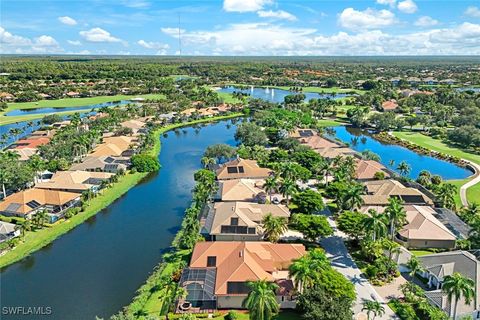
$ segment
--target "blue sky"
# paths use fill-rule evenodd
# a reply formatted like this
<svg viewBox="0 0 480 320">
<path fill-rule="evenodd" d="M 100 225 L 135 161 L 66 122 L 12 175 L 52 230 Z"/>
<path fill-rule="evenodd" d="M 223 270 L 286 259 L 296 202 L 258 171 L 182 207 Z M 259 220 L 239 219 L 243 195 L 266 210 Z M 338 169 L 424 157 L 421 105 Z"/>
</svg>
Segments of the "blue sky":
<svg viewBox="0 0 480 320">
<path fill-rule="evenodd" d="M 405 55 L 480 54 L 480 1 L 454 0 L 368 0 L 345 1 L 307 0 L 211 0 L 207 1 L 123 0 L 44 1 L 2 0 L 0 14 L 0 53 L 116 54 L 169 55 L 179 54 L 179 28 L 182 55 Z"/>
</svg>

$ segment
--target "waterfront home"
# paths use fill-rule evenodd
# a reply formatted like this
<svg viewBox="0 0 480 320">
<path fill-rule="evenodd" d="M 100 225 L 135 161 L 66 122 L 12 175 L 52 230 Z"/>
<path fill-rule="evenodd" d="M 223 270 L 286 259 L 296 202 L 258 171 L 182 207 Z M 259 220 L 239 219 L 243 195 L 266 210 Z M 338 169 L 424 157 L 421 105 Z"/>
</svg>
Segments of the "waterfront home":
<svg viewBox="0 0 480 320">
<path fill-rule="evenodd" d="M 81 163 L 74 164 L 70 167 L 70 171 L 80 171 L 103 172 L 116 173 L 120 171 L 126 171 L 130 164 L 130 158 L 126 157 L 104 156 L 99 157 L 93 156 L 88 156 L 83 159 Z"/>
<path fill-rule="evenodd" d="M 314 135 L 310 136 L 302 137 L 298 139 L 301 144 L 308 146 L 311 148 L 315 150 L 329 148 L 335 148 L 340 146 L 340 145 L 324 138 L 318 135 Z"/>
<path fill-rule="evenodd" d="M 11 101 L 15 98 L 12 94 L 5 92 L 0 92 L 0 101 Z"/>
<path fill-rule="evenodd" d="M 146 123 L 135 119 L 131 119 L 123 122 L 119 125 L 124 128 L 128 128 L 131 129 L 133 134 L 144 133 L 146 133 L 146 129 L 144 128 L 146 124 Z"/>
<path fill-rule="evenodd" d="M 234 179 L 228 180 L 219 181 L 217 193 L 214 199 L 224 201 L 240 201 L 251 202 L 264 203 L 266 199 L 266 194 L 262 188 L 264 184 L 264 180 L 244 179 Z"/>
<path fill-rule="evenodd" d="M 425 205 L 432 206 L 434 201 L 417 189 L 409 187 L 405 187 L 403 184 L 396 180 L 390 179 L 385 180 L 373 180 L 364 182 L 365 190 L 366 194 L 362 196 L 363 201 L 365 206 L 384 206 L 388 205 L 390 197 L 398 197 L 403 201 L 405 205 Z"/>
<path fill-rule="evenodd" d="M 21 139 L 12 144 L 9 148 L 10 149 L 22 149 L 24 148 L 37 149 L 39 146 L 47 144 L 50 140 L 50 138 L 46 137 L 36 137 L 32 138 L 29 138 Z"/>
<path fill-rule="evenodd" d="M 34 148 L 22 148 L 18 149 L 13 149 L 12 152 L 14 152 L 20 155 L 21 156 L 17 159 L 20 161 L 25 161 L 29 159 L 32 155 L 36 154 L 38 149 Z"/>
<path fill-rule="evenodd" d="M 99 144 L 90 154 L 92 156 L 98 156 L 96 157 L 105 156 L 131 156 L 134 152 L 132 149 L 136 142 L 136 137 L 118 136 L 114 137 L 107 137 L 103 139 L 103 143 Z"/>
<path fill-rule="evenodd" d="M 355 151 L 347 147 L 329 147 L 325 148 L 314 150 L 318 153 L 324 158 L 331 159 L 333 159 L 339 156 L 342 157 L 351 156 L 353 156 L 357 153 Z"/>
<path fill-rule="evenodd" d="M 381 107 L 383 111 L 394 111 L 398 108 L 398 104 L 395 99 L 394 101 L 393 99 L 391 100 L 389 100 L 382 103 Z"/>
<path fill-rule="evenodd" d="M 188 291 L 186 298 L 179 301 L 177 311 L 182 312 L 199 312 L 203 310 L 226 309 L 241 309 L 243 301 L 250 290 L 247 284 L 250 281 L 265 280 L 276 283 L 279 287 L 276 293 L 277 301 L 281 308 L 296 308 L 294 284 L 289 277 L 288 268 L 294 260 L 300 258 L 306 253 L 305 248 L 302 244 L 278 244 L 263 242 L 200 242 L 195 245 L 189 267 L 184 269 L 179 285 Z"/>
<path fill-rule="evenodd" d="M 216 169 L 216 175 L 218 180 L 241 179 L 243 178 L 248 179 L 264 179 L 270 176 L 272 172 L 269 168 L 261 168 L 255 160 L 251 160 L 247 159 L 238 158 L 220 165 L 218 169 Z"/>
<path fill-rule="evenodd" d="M 285 205 L 263 204 L 244 202 L 219 202 L 209 205 L 207 215 L 203 222 L 201 233 L 213 241 L 258 241 L 262 240 L 264 234 L 262 226 L 262 219 L 269 214 L 275 217 L 282 217 L 287 219 L 291 216 L 289 210 Z"/>
<path fill-rule="evenodd" d="M 27 219 L 31 219 L 34 214 L 41 210 L 46 210 L 48 215 L 50 216 L 50 222 L 53 222 L 62 217 L 65 210 L 79 203 L 80 197 L 78 193 L 67 192 L 55 190 L 50 190 L 35 188 L 31 188 L 18 192 L 6 197 L 0 204 L 0 214 L 6 216 L 15 216 Z"/>
<path fill-rule="evenodd" d="M 96 192 L 100 189 L 103 181 L 109 181 L 114 174 L 105 172 L 74 171 L 57 171 L 48 182 L 37 183 L 36 188 L 52 190 L 56 190 L 80 193 L 89 190 Z"/>
<path fill-rule="evenodd" d="M 65 94 L 65 95 L 71 98 L 76 98 L 80 97 L 80 93 L 78 92 L 72 91 L 70 91 Z"/>
<path fill-rule="evenodd" d="M 16 229 L 16 225 L 11 223 L 0 221 L 0 243 L 4 242 L 16 237 L 20 236 L 21 233 L 20 230 Z"/>
<path fill-rule="evenodd" d="M 356 159 L 354 176 L 357 180 L 362 181 L 366 181 L 376 179 L 376 174 L 379 172 L 383 173 L 384 177 L 388 177 L 390 176 L 386 169 L 386 167 L 380 163 L 376 161 L 372 160 Z"/>
<path fill-rule="evenodd" d="M 466 251 L 454 251 L 452 252 L 447 252 L 425 255 L 418 258 L 424 270 L 425 271 L 418 273 L 428 281 L 427 285 L 430 289 L 425 291 L 425 295 L 430 303 L 445 311 L 449 316 L 453 316 L 454 302 L 450 305 L 447 295 L 441 290 L 443 282 L 446 276 L 452 275 L 455 271 L 473 280 L 475 284 L 473 301 L 468 306 L 465 302 L 462 296 L 459 300 L 457 308 L 457 316 L 461 317 L 470 315 L 474 319 L 480 318 L 480 261 L 472 254 Z"/>
<path fill-rule="evenodd" d="M 457 237 L 436 217 L 438 214 L 431 206 L 405 205 L 404 207 L 406 214 L 406 223 L 398 232 L 396 236 L 397 241 L 407 248 L 427 248 L 450 249 L 455 247 Z M 368 210 L 374 210 L 379 213 L 383 213 L 387 206 L 362 206 L 359 211 L 368 215 Z"/>
</svg>

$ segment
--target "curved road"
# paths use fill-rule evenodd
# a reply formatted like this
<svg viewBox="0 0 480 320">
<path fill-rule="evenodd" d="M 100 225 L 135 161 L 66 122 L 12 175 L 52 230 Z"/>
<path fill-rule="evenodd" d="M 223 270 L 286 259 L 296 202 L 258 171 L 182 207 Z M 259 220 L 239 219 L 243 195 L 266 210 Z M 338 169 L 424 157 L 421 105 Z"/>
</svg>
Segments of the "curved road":
<svg viewBox="0 0 480 320">
<path fill-rule="evenodd" d="M 468 206 L 467 194 L 466 193 L 467 189 L 478 183 L 480 183 L 480 165 L 477 164 L 471 161 L 465 159 L 461 159 L 464 161 L 469 163 L 475 170 L 475 172 L 472 179 L 460 187 L 460 195 L 461 201 L 463 206 Z"/>
</svg>

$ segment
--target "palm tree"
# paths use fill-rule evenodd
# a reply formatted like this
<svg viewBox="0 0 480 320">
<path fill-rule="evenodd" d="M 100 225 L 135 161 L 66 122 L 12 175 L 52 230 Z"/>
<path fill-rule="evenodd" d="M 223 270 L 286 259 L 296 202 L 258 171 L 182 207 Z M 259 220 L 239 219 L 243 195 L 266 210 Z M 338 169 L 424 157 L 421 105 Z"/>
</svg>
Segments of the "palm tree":
<svg viewBox="0 0 480 320">
<path fill-rule="evenodd" d="M 457 272 L 454 273 L 445 277 L 442 286 L 442 291 L 446 293 L 449 301 L 450 307 L 452 304 L 452 300 L 455 299 L 454 307 L 453 312 L 453 319 L 456 319 L 457 313 L 457 308 L 458 302 L 462 296 L 466 304 L 469 305 L 475 297 L 475 293 L 474 289 L 475 287 L 475 283 L 473 279 L 468 278 Z"/>
<path fill-rule="evenodd" d="M 382 306 L 380 302 L 372 300 L 368 300 L 370 301 L 364 301 L 362 311 L 367 311 L 367 319 L 370 320 L 370 312 L 371 313 L 373 313 L 373 318 L 371 318 L 373 320 L 378 316 L 382 317 L 384 315 L 385 311 L 384 307 Z"/>
<path fill-rule="evenodd" d="M 271 204 L 272 200 L 272 195 L 278 188 L 278 181 L 276 177 L 272 176 L 273 177 L 268 177 L 265 181 L 265 183 L 263 187 L 268 194 L 269 194 L 270 202 Z"/>
<path fill-rule="evenodd" d="M 280 191 L 285 198 L 286 196 L 286 201 L 288 207 L 289 201 L 291 196 L 296 193 L 297 189 L 297 186 L 294 180 L 290 179 L 283 179 L 280 184 Z"/>
<path fill-rule="evenodd" d="M 408 175 L 410 173 L 411 169 L 410 165 L 405 161 L 401 161 L 397 167 L 398 172 L 399 170 L 400 175 L 402 175 L 404 177 Z"/>
<path fill-rule="evenodd" d="M 45 169 L 45 162 L 40 156 L 35 154 L 36 155 L 32 155 L 28 161 L 28 163 L 31 169 L 35 172 L 34 181 L 36 184 L 38 181 L 39 173 L 43 170 Z"/>
<path fill-rule="evenodd" d="M 390 221 L 390 234 L 392 241 L 395 235 L 396 229 L 399 225 L 403 225 L 405 221 L 406 215 L 405 210 L 403 206 L 402 200 L 396 197 L 389 198 L 389 203 L 386 209 L 385 208 L 385 213 L 388 217 Z"/>
<path fill-rule="evenodd" d="M 449 209 L 454 210 L 456 206 L 455 203 L 455 194 L 457 193 L 457 189 L 455 185 L 448 183 L 443 183 L 436 191 L 436 195 L 438 200 L 441 204 L 444 207 Z"/>
<path fill-rule="evenodd" d="M 279 287 L 277 285 L 266 280 L 261 280 L 253 282 L 249 282 L 248 285 L 251 290 L 248 295 L 242 303 L 242 307 L 248 308 L 249 312 L 249 318 L 252 320 L 269 320 L 273 318 L 273 316 L 277 314 L 279 310 L 279 305 L 276 300 L 276 291 Z"/>
<path fill-rule="evenodd" d="M 276 243 L 280 238 L 280 237 L 288 228 L 288 223 L 286 219 L 282 217 L 274 217 L 270 212 L 263 218 L 262 222 L 264 231 L 264 236 L 268 241 Z"/>
<path fill-rule="evenodd" d="M 422 170 L 419 174 L 416 181 L 420 184 L 424 186 L 426 186 L 430 185 L 431 181 L 432 174 L 427 170 Z"/>
<path fill-rule="evenodd" d="M 412 277 L 414 277 L 417 272 L 421 272 L 423 269 L 421 264 L 416 256 L 412 255 L 406 265 L 410 270 L 409 275 Z"/>
<path fill-rule="evenodd" d="M 362 196 L 364 193 L 364 189 L 362 185 L 358 184 L 351 184 L 347 191 L 346 192 L 343 198 L 343 202 L 344 206 L 347 210 L 351 210 L 360 208 L 364 202 Z"/>
<path fill-rule="evenodd" d="M 330 263 L 323 250 L 321 249 L 315 249 L 309 251 L 307 255 L 305 255 L 300 258 L 293 261 L 289 268 L 289 275 L 293 280 L 296 287 L 300 293 L 306 288 L 310 288 L 314 286 L 314 285 L 317 280 L 319 273 L 329 267 Z"/>
<path fill-rule="evenodd" d="M 461 212 L 461 216 L 463 220 L 469 224 L 473 223 L 475 219 L 479 219 L 480 217 L 480 205 L 477 203 L 473 202 L 468 205 L 468 207 L 464 207 Z"/>
<path fill-rule="evenodd" d="M 216 162 L 215 158 L 209 157 L 202 157 L 201 160 L 201 162 L 204 167 L 204 168 L 208 168 L 212 165 L 215 165 L 216 163 Z"/>
<path fill-rule="evenodd" d="M 33 217 L 34 223 L 35 223 L 37 227 L 43 227 L 46 222 L 48 218 L 47 211 L 45 209 L 37 211 Z"/>
<path fill-rule="evenodd" d="M 383 238 L 381 242 L 382 249 L 387 250 L 389 254 L 388 257 L 389 260 L 392 260 L 393 254 L 394 253 L 398 253 L 400 250 L 400 245 L 397 243 L 386 238 Z"/>
<path fill-rule="evenodd" d="M 372 240 L 375 241 L 379 238 L 387 234 L 387 227 L 384 221 L 385 219 L 383 214 L 379 214 L 378 212 L 373 209 L 368 210 L 369 216 L 364 219 L 363 222 L 364 229 L 368 232 L 372 234 Z"/>
</svg>

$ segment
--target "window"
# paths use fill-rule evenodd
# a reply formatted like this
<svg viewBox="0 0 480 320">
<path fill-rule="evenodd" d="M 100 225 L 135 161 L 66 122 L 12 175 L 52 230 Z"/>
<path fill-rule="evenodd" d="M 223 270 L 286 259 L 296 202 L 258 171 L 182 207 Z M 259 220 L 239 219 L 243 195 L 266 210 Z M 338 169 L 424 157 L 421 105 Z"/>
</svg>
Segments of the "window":
<svg viewBox="0 0 480 320">
<path fill-rule="evenodd" d="M 238 173 L 237 167 L 227 167 L 227 173 L 231 174 L 236 173 Z"/>
<path fill-rule="evenodd" d="M 238 168 L 238 172 L 240 173 L 244 173 L 244 167 L 243 166 L 239 166 Z"/>
<path fill-rule="evenodd" d="M 246 283 L 244 282 L 227 282 L 227 294 L 247 294 L 251 291 L 250 290 Z"/>
<path fill-rule="evenodd" d="M 238 218 L 234 217 L 235 218 L 231 218 L 230 225 L 234 226 L 238 226 Z"/>
<path fill-rule="evenodd" d="M 207 259 L 207 267 L 216 267 L 216 256 L 208 256 Z"/>
</svg>

